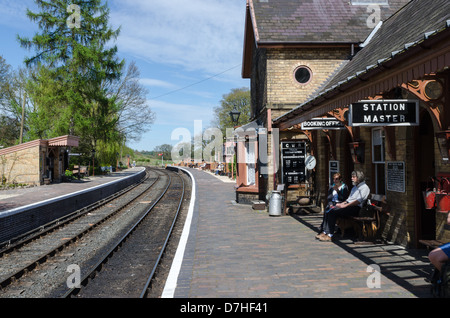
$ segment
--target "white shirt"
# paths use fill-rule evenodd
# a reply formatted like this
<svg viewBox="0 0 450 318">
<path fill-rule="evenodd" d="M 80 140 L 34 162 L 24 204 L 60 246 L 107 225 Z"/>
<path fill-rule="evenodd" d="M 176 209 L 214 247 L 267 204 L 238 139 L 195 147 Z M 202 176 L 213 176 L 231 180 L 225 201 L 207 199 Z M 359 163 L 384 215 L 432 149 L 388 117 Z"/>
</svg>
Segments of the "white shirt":
<svg viewBox="0 0 450 318">
<path fill-rule="evenodd" d="M 359 202 L 359 206 L 362 207 L 362 203 L 367 199 L 370 194 L 370 189 L 366 184 L 365 182 L 362 182 L 357 185 L 353 187 L 351 191 L 349 196 L 346 201 L 349 203 L 351 203 L 358 199 Z"/>
</svg>

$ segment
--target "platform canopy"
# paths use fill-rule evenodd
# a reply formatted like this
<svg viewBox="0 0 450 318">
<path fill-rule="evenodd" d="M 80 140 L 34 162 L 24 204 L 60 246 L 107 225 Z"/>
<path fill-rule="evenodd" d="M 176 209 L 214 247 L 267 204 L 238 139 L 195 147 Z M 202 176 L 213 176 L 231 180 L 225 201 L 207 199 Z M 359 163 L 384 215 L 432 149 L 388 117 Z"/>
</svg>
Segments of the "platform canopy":
<svg viewBox="0 0 450 318">
<path fill-rule="evenodd" d="M 66 136 L 62 136 L 53 138 L 48 140 L 48 146 L 53 147 L 78 147 L 79 145 L 79 137 L 67 135 Z"/>
</svg>

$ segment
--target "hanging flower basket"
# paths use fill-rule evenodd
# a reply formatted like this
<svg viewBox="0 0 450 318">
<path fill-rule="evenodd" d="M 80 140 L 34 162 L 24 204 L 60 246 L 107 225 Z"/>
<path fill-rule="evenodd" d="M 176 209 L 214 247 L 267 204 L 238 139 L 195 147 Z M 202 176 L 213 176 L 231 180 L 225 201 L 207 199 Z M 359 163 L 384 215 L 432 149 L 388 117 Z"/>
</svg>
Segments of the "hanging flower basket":
<svg viewBox="0 0 450 318">
<path fill-rule="evenodd" d="M 436 192 L 435 192 L 432 190 L 425 190 L 427 191 L 423 191 L 424 202 L 425 204 L 425 209 L 432 209 L 436 208 Z"/>
<path fill-rule="evenodd" d="M 448 213 L 450 210 L 450 195 L 446 193 L 436 193 L 436 210 L 437 212 Z"/>
</svg>

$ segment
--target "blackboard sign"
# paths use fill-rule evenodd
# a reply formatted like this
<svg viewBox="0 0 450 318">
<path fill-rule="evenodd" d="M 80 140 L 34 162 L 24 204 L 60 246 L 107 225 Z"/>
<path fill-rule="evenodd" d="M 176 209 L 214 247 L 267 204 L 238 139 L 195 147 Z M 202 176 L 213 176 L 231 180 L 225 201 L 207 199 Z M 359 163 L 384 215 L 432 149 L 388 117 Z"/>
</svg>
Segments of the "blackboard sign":
<svg viewBox="0 0 450 318">
<path fill-rule="evenodd" d="M 282 183 L 291 184 L 298 184 L 304 182 L 306 174 L 305 157 L 306 159 L 306 143 L 302 141 L 289 141 L 287 142 L 281 142 L 282 175 L 283 177 Z"/>
<path fill-rule="evenodd" d="M 403 162 L 387 162 L 386 165 L 387 189 L 388 191 L 399 192 L 405 192 L 405 163 Z"/>
<path fill-rule="evenodd" d="M 349 126 L 406 126 L 419 125 L 419 104 L 417 100 L 367 100 L 351 104 L 350 107 Z"/>
</svg>

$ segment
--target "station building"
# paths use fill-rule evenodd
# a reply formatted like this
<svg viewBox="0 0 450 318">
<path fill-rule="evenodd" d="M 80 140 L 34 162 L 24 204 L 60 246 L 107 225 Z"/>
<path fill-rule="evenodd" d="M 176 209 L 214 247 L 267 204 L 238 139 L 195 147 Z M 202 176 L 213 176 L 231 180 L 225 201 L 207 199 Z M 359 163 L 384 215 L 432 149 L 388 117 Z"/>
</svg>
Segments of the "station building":
<svg viewBox="0 0 450 318">
<path fill-rule="evenodd" d="M 69 167 L 69 154 L 68 150 L 72 147 L 78 147 L 79 143 L 79 138 L 74 136 L 62 136 L 45 140 L 39 139 L 3 149 L 0 149 L 0 180 L 4 180 L 8 183 L 17 183 L 33 185 L 42 185 L 46 183 L 56 182 L 60 182 L 65 174 L 65 170 Z"/>
<path fill-rule="evenodd" d="M 450 3 L 446 0 L 421 0 L 351 1 L 345 0 L 329 1 L 247 0 L 242 77 L 251 80 L 251 99 L 253 122 L 257 127 L 255 137 L 245 133 L 237 145 L 246 156 L 238 170 L 240 175 L 245 171 L 255 171 L 255 178 L 238 178 L 236 194 L 238 202 L 266 198 L 268 193 L 283 183 L 295 195 L 305 190 L 307 194 L 319 193 L 323 200 L 330 184 L 330 175 L 336 171 L 340 172 L 351 189 L 350 173 L 354 170 L 363 170 L 372 193 L 384 196 L 391 212 L 383 217 L 382 236 L 387 240 L 410 247 L 418 246 L 420 239 L 450 240 L 450 232 L 445 222 L 449 208 L 447 201 L 450 188 Z M 286 174 L 288 161 L 283 160 L 283 148 L 297 143 L 305 144 L 304 156 L 296 164 L 305 164 L 295 180 Z M 431 189 L 435 196 L 434 206 L 428 206 L 423 194 Z M 306 169 L 306 158 L 315 158 L 315 164 Z M 267 158 L 260 159 L 261 148 L 267 149 Z"/>
</svg>

